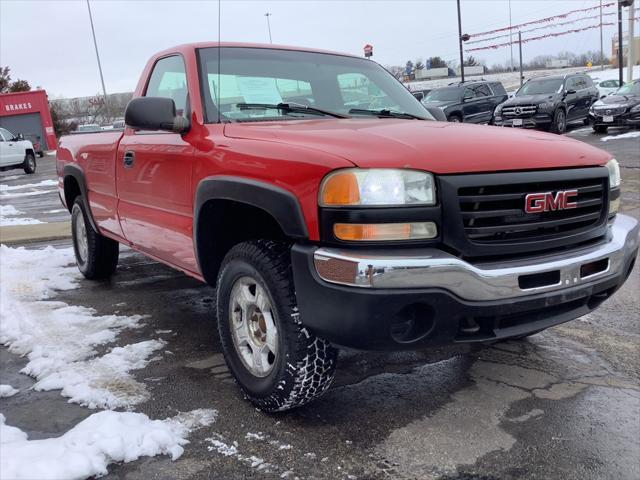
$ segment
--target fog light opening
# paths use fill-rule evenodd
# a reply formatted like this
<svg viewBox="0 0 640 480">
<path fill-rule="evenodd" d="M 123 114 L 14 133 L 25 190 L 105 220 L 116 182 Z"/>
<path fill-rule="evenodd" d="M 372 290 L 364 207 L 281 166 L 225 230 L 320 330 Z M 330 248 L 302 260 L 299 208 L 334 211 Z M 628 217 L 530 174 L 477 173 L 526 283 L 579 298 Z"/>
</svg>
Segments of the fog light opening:
<svg viewBox="0 0 640 480">
<path fill-rule="evenodd" d="M 415 342 L 427 336 L 431 331 L 435 324 L 435 311 L 430 305 L 419 303 L 404 306 L 393 318 L 391 324 L 390 334 L 393 340 L 399 343 L 408 343 Z"/>
</svg>

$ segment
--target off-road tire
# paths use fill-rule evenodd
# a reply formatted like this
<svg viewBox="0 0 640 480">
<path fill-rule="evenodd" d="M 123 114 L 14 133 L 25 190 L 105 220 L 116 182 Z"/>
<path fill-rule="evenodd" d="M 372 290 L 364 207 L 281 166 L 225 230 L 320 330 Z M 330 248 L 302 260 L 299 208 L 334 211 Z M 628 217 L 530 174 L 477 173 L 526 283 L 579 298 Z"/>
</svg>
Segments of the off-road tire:
<svg viewBox="0 0 640 480">
<path fill-rule="evenodd" d="M 607 133 L 608 129 L 609 128 L 605 125 L 594 125 L 593 127 L 593 131 L 596 133 Z"/>
<path fill-rule="evenodd" d="M 35 157 L 33 153 L 26 153 L 25 156 L 23 164 L 23 168 L 25 173 L 28 174 L 34 174 L 36 171 L 36 162 Z"/>
<path fill-rule="evenodd" d="M 248 400 L 260 409 L 269 412 L 285 411 L 305 404 L 317 398 L 327 391 L 333 379 L 336 365 L 337 350 L 324 340 L 314 335 L 302 325 L 297 307 L 292 275 L 290 245 L 268 240 L 257 240 L 238 244 L 232 248 L 224 258 L 217 280 L 216 300 L 218 328 L 223 351 L 229 369 Z M 268 295 L 277 332 L 278 351 L 270 371 L 266 376 L 260 377 L 251 373 L 242 361 L 232 338 L 230 305 L 233 286 L 242 277 L 249 277 L 262 287 Z"/>
<path fill-rule="evenodd" d="M 93 229 L 86 213 L 86 206 L 82 197 L 77 197 L 74 203 L 71 214 L 72 215 L 71 224 L 73 245 L 77 265 L 80 271 L 87 279 L 94 280 L 104 279 L 110 277 L 116 269 L 118 263 L 119 253 L 119 243 L 109 238 L 103 236 Z M 86 235 L 86 258 L 82 258 L 80 252 L 77 223 L 83 222 Z"/>
<path fill-rule="evenodd" d="M 566 132 L 567 119 L 566 118 L 566 113 L 563 108 L 559 108 L 555 110 L 550 130 L 554 133 L 558 134 L 562 134 Z"/>
</svg>

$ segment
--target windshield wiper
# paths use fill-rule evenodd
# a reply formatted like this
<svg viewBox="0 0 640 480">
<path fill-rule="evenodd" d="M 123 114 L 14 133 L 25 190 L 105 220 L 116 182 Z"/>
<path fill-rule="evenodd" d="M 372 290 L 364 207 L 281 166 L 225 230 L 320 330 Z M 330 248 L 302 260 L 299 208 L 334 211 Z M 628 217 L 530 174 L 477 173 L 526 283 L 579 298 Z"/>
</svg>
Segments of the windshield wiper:
<svg viewBox="0 0 640 480">
<path fill-rule="evenodd" d="M 360 114 L 376 116 L 386 118 L 398 118 L 411 119 L 426 120 L 425 118 L 420 116 L 405 112 L 400 112 L 387 109 L 376 110 L 370 109 L 359 109 L 356 108 L 348 110 L 350 114 Z"/>
<path fill-rule="evenodd" d="M 271 109 L 292 112 L 301 112 L 320 115 L 331 116 L 337 118 L 349 118 L 348 116 L 342 114 L 297 103 L 280 103 L 276 104 L 258 103 L 239 103 L 235 105 L 241 110 L 260 109 L 266 110 Z"/>
</svg>

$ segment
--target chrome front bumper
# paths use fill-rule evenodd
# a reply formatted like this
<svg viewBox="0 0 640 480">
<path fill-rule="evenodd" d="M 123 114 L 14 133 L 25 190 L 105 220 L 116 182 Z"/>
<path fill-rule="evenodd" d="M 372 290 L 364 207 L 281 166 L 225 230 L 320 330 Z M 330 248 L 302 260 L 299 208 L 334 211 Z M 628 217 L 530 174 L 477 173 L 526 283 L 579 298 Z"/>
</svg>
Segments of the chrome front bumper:
<svg viewBox="0 0 640 480">
<path fill-rule="evenodd" d="M 344 250 L 329 248 L 320 248 L 314 252 L 314 264 L 318 276 L 329 283 L 372 289 L 400 289 L 439 288 L 446 290 L 465 300 L 482 301 L 521 297 L 538 293 L 551 292 L 618 275 L 629 262 L 631 256 L 636 255 L 639 243 L 640 227 L 636 219 L 619 213 L 610 225 L 606 239 L 597 245 L 565 252 L 510 261 L 472 264 L 438 249 L 414 249 L 391 255 L 381 250 Z"/>
</svg>

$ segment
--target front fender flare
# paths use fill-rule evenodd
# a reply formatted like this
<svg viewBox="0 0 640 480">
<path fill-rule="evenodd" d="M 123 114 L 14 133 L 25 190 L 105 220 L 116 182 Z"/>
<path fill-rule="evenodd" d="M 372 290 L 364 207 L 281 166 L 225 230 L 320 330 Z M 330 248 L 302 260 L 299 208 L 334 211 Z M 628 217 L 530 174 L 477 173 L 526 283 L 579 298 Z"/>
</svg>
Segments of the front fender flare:
<svg viewBox="0 0 640 480">
<path fill-rule="evenodd" d="M 228 200 L 253 206 L 264 211 L 273 217 L 287 237 L 299 240 L 308 239 L 309 235 L 302 209 L 296 196 L 291 192 L 282 188 L 266 182 L 240 177 L 223 175 L 204 178 L 197 186 L 194 205 L 193 232 L 194 247 L 200 271 L 203 272 L 203 260 L 205 256 L 201 250 L 199 227 L 201 210 L 206 203 L 211 200 Z"/>
</svg>

